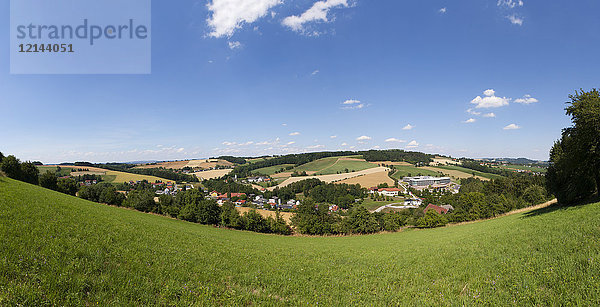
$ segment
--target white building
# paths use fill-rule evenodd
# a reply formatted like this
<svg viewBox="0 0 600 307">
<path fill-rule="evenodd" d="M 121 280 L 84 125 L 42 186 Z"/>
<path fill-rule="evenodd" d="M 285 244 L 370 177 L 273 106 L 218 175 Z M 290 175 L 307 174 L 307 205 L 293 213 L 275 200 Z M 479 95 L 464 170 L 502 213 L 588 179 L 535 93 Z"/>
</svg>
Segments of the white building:
<svg viewBox="0 0 600 307">
<path fill-rule="evenodd" d="M 403 181 L 408 183 L 412 187 L 417 187 L 438 186 L 443 186 L 450 185 L 451 181 L 450 177 L 443 177 L 421 176 L 417 176 L 415 177 L 403 177 Z"/>
</svg>

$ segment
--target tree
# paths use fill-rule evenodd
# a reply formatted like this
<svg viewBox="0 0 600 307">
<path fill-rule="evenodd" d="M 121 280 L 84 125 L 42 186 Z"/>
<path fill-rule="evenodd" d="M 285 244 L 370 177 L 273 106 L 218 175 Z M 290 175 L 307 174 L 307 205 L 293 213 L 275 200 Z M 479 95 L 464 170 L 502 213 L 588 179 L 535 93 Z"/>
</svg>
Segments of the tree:
<svg viewBox="0 0 600 307">
<path fill-rule="evenodd" d="M 567 115 L 571 117 L 573 126 L 563 129 L 561 139 L 556 141 L 550 152 L 550 159 L 551 165 L 548 170 L 547 177 L 547 189 L 556 196 L 560 203 L 571 203 L 588 198 L 595 192 L 600 194 L 600 93 L 596 88 L 588 92 L 581 91 L 569 96 L 570 100 L 565 110 Z"/>
<path fill-rule="evenodd" d="M 39 171 L 37 167 L 31 162 L 25 162 L 21 164 L 21 170 L 22 176 L 21 180 L 28 183 L 37 185 L 39 182 Z"/>
<path fill-rule="evenodd" d="M 56 175 L 52 172 L 51 171 L 47 171 L 39 177 L 39 185 L 45 188 L 53 190 L 58 190 L 57 181 Z"/>
<path fill-rule="evenodd" d="M 2 161 L 4 158 L 4 156 L 2 152 L 0 152 L 0 166 L 2 162 Z"/>
<path fill-rule="evenodd" d="M 105 203 L 111 205 L 121 206 L 125 198 L 123 194 L 118 192 L 117 191 L 115 187 L 111 186 L 109 186 L 102 190 L 99 197 L 99 202 L 101 203 Z"/>
<path fill-rule="evenodd" d="M 21 168 L 21 164 L 19 160 L 14 156 L 13 155 L 9 155 L 3 159 L 1 167 L 2 171 L 10 178 L 18 180 L 21 180 L 22 173 Z"/>
<path fill-rule="evenodd" d="M 75 196 L 78 190 L 78 188 L 77 184 L 74 179 L 68 178 L 59 178 L 57 181 L 57 191 L 74 196 Z"/>
<path fill-rule="evenodd" d="M 446 218 L 435 210 L 428 210 L 423 217 L 422 217 L 417 221 L 417 225 L 418 227 L 427 228 L 432 228 L 436 227 L 445 226 L 448 222 Z"/>
<path fill-rule="evenodd" d="M 374 215 L 369 212 L 364 206 L 359 206 L 354 208 L 348 217 L 344 221 L 344 227 L 347 233 L 364 234 L 374 233 L 379 231 L 380 227 L 378 222 Z"/>
<path fill-rule="evenodd" d="M 123 203 L 124 206 L 133 208 L 139 211 L 146 212 L 154 212 L 157 208 L 156 204 L 154 200 L 154 195 L 151 191 L 143 190 L 134 190 L 129 192 L 126 199 Z"/>
</svg>

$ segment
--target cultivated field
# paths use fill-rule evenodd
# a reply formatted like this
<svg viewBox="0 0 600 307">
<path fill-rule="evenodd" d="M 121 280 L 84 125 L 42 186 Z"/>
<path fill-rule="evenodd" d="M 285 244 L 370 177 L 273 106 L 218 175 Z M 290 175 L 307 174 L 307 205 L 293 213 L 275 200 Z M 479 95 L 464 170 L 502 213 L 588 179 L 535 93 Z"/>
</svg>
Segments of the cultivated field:
<svg viewBox="0 0 600 307">
<path fill-rule="evenodd" d="M 277 214 L 273 211 L 266 210 L 260 209 L 256 209 L 256 211 L 264 217 L 266 218 L 270 217 L 275 218 Z M 289 212 L 280 212 L 281 217 L 289 224 L 291 223 L 290 220 L 293 215 L 293 213 Z M 240 213 L 244 213 L 252 210 L 251 208 L 247 207 L 236 207 L 236 208 Z"/>
<path fill-rule="evenodd" d="M 446 165 L 461 164 L 461 162 L 459 161 L 455 161 L 449 158 L 443 157 L 439 157 L 439 156 L 432 159 L 433 161 L 434 162 L 430 163 L 432 166 L 441 165 Z"/>
<path fill-rule="evenodd" d="M 438 169 L 443 172 L 448 172 L 446 173 L 451 174 L 450 170 L 451 171 L 457 171 L 466 174 L 470 177 L 474 177 L 473 176 L 474 173 L 476 178 L 484 177 L 482 178 L 493 179 L 502 178 L 502 176 L 496 174 L 486 173 L 458 166 L 453 165 L 450 165 L 446 166 L 438 166 L 434 169 Z M 459 173 L 455 173 L 453 174 L 459 175 Z"/>
<path fill-rule="evenodd" d="M 372 174 L 380 172 L 386 173 L 390 169 L 383 167 L 376 167 L 356 172 L 348 173 L 336 174 L 313 176 L 307 176 L 291 177 L 280 183 L 277 187 L 283 187 L 288 185 L 294 182 L 303 181 L 301 180 L 311 179 L 315 178 L 328 183 L 332 182 L 336 182 L 364 175 Z M 272 187 L 268 190 L 273 190 L 275 187 Z"/>
<path fill-rule="evenodd" d="M 393 179 L 399 180 L 404 177 L 411 176 L 431 176 L 438 177 L 444 175 L 437 170 L 431 169 L 425 167 L 416 167 L 410 164 L 406 165 L 395 165 L 396 171 L 392 175 Z"/>
<path fill-rule="evenodd" d="M 223 177 L 224 175 L 228 174 L 233 170 L 231 169 L 218 169 L 214 170 L 210 170 L 192 173 L 200 180 L 202 180 L 211 179 Z"/>
<path fill-rule="evenodd" d="M 211 306 L 253 305 L 420 306 L 524 306 L 600 306 L 600 203 L 571 207 L 552 207 L 510 215 L 496 219 L 442 228 L 358 236 L 336 237 L 277 236 L 211 227 L 94 203 L 5 178 L 0 179 L 0 306 L 29 305 L 188 305 Z"/>
<path fill-rule="evenodd" d="M 458 180 L 468 178 L 473 178 L 471 177 L 477 178 L 481 180 L 486 181 L 490 180 L 491 179 L 485 177 L 479 176 L 475 176 L 474 177 L 472 173 L 467 173 L 463 171 L 452 169 L 444 169 L 437 167 L 424 167 L 422 168 L 430 170 L 432 171 L 439 172 L 443 173 L 443 175 L 451 177 L 453 179 Z"/>
<path fill-rule="evenodd" d="M 275 174 L 275 172 L 279 171 L 283 168 L 284 169 L 289 166 L 294 166 L 294 164 L 282 164 L 278 165 L 267 167 L 262 168 L 254 170 L 253 172 L 257 172 L 265 175 L 269 175 L 270 176 Z M 292 173 L 290 172 L 289 172 L 290 174 Z"/>
<path fill-rule="evenodd" d="M 356 184 L 360 184 L 362 187 L 367 188 L 374 187 L 378 185 L 386 182 L 389 186 L 393 186 L 395 182 L 388 176 L 387 172 L 376 172 L 378 173 L 373 173 L 360 176 L 348 179 L 343 180 L 337 183 Z"/>
</svg>

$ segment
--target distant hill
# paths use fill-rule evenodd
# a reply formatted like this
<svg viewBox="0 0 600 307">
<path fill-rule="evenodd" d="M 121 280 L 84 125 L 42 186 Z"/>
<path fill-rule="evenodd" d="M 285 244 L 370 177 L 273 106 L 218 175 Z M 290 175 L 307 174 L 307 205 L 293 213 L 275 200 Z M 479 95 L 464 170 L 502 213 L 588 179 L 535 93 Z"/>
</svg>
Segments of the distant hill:
<svg viewBox="0 0 600 307">
<path fill-rule="evenodd" d="M 526 158 L 483 158 L 479 160 L 481 160 L 495 162 L 504 162 L 509 164 L 524 165 L 536 164 L 541 165 L 547 165 L 549 161 L 534 160 Z"/>
</svg>

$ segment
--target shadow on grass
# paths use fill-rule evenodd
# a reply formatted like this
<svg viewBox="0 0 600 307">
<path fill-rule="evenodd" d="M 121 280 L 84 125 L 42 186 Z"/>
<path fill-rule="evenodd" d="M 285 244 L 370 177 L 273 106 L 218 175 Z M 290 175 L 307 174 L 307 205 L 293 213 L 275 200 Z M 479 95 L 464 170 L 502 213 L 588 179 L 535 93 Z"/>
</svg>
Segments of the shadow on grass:
<svg viewBox="0 0 600 307">
<path fill-rule="evenodd" d="M 595 196 L 586 200 L 571 204 L 566 204 L 556 203 L 547 207 L 537 209 L 524 213 L 521 218 L 528 218 L 538 216 L 544 214 L 549 213 L 560 210 L 572 209 L 576 209 L 580 208 L 585 205 L 593 203 L 600 202 L 600 196 Z"/>
</svg>

